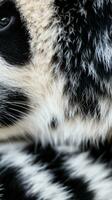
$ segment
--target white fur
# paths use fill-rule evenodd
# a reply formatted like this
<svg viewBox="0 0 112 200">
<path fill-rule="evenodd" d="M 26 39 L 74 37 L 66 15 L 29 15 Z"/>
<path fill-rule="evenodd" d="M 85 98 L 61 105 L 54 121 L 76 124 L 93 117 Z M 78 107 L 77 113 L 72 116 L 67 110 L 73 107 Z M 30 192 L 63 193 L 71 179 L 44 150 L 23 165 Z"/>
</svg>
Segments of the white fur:
<svg viewBox="0 0 112 200">
<path fill-rule="evenodd" d="M 100 36 L 99 41 L 99 42 L 96 49 L 96 56 L 97 56 L 99 61 L 105 63 L 106 69 L 108 72 L 110 69 L 111 64 L 110 66 L 112 55 L 112 47 L 110 43 L 109 45 L 109 40 L 108 31 L 106 31 Z"/>
<path fill-rule="evenodd" d="M 110 178 L 109 178 L 111 170 L 107 169 L 107 167 L 103 164 L 99 163 L 98 161 L 94 163 L 88 158 L 88 154 L 87 153 L 83 153 L 79 155 L 71 158 L 67 161 L 65 167 L 67 167 L 69 171 L 70 176 L 71 178 L 76 177 L 80 177 L 80 176 L 84 177 L 84 181 L 88 183 L 89 185 L 89 189 L 90 191 L 94 191 L 95 195 L 95 199 L 100 200 L 111 200 L 112 198 L 112 179 Z"/>
<path fill-rule="evenodd" d="M 26 192 L 26 196 L 32 195 L 36 197 L 40 196 L 40 199 L 59 200 L 68 200 L 72 197 L 69 194 L 61 184 L 57 183 L 53 183 L 53 176 L 51 172 L 45 169 L 46 166 L 38 163 L 39 164 L 33 164 L 32 166 L 33 161 L 32 156 L 24 153 L 22 153 L 13 146 L 13 148 L 9 148 L 8 146 L 8 153 L 4 155 L 2 160 L 1 161 L 1 166 L 16 167 L 20 170 L 18 171 L 19 177 L 19 179 L 22 185 Z M 3 148 L 2 151 L 3 153 Z"/>
<path fill-rule="evenodd" d="M 3 128 L 0 128 L 0 139 L 6 139 L 12 136 L 24 135 L 28 133 L 38 140 L 40 138 L 44 143 L 48 140 L 55 143 L 69 140 L 71 142 L 79 143 L 85 140 L 90 139 L 96 142 L 100 137 L 104 140 L 108 133 L 111 134 L 112 122 L 112 104 L 110 100 L 106 99 L 100 99 L 101 115 L 101 119 L 92 118 L 88 117 L 84 120 L 81 115 L 74 116 L 74 110 L 68 106 L 68 97 L 63 97 L 63 90 L 65 82 L 64 77 L 58 73 L 58 77 L 55 79 L 52 73 L 53 67 L 51 63 L 51 59 L 57 49 L 53 49 L 53 44 L 57 37 L 59 31 L 63 31 L 59 28 L 57 29 L 58 20 L 57 22 L 55 19 L 50 29 L 46 29 L 54 12 L 53 7 L 53 0 L 46 0 L 48 1 L 40 0 L 37 1 L 33 0 L 15 0 L 17 6 L 22 16 L 26 21 L 31 37 L 30 44 L 33 56 L 30 63 L 23 67 L 16 66 L 12 67 L 2 58 L 0 58 L 0 84 L 13 89 L 17 88 L 21 88 L 21 90 L 29 96 L 30 102 L 31 112 L 22 119 L 12 126 Z M 112 49 L 108 47 L 106 38 L 105 51 L 99 48 L 100 43 L 98 44 L 98 48 L 96 49 L 96 53 L 99 58 L 99 54 L 105 62 L 108 63 L 111 57 Z M 58 126 L 56 130 L 52 130 L 50 126 L 51 121 L 53 117 L 56 117 L 58 121 Z M 69 111 L 69 120 L 65 118 L 65 110 Z M 89 73 L 93 73 L 91 64 Z M 101 4 L 102 6 L 103 1 L 100 1 L 98 5 Z"/>
</svg>

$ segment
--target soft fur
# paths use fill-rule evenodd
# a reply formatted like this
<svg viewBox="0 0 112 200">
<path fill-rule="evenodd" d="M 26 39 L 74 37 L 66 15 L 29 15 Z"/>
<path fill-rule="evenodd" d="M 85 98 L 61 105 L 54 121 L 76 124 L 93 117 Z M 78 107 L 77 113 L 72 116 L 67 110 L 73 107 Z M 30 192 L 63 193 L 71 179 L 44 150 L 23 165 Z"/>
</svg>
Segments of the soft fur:
<svg viewBox="0 0 112 200">
<path fill-rule="evenodd" d="M 43 200 L 108 200 L 112 200 L 112 148 L 106 144 L 105 145 L 101 145 L 98 149 L 94 146 L 89 147 L 82 150 L 75 147 L 66 146 L 56 147 L 57 148 L 47 145 L 44 148 L 40 145 L 31 144 L 27 145 L 22 143 L 16 144 L 0 145 L 0 199 L 3 200 Z"/>
<path fill-rule="evenodd" d="M 112 198 L 111 146 L 110 143 L 112 135 L 112 82 L 111 78 L 112 72 L 112 0 L 0 0 L 0 142 L 0 183 L 1 187 L 0 194 L 0 199 L 7 200 L 111 200 Z M 8 18 L 10 23 L 3 29 L 1 29 L 1 19 Z M 17 140 L 21 137 L 25 139 L 26 143 L 17 143 Z M 105 139 L 107 141 L 106 145 L 98 147 L 99 143 L 104 143 Z M 33 140 L 32 145 L 28 144 L 29 137 Z M 12 137 L 16 142 L 11 144 L 7 142 L 12 141 Z M 84 147 L 89 143 L 88 148 Z M 6 141 L 6 145 L 1 143 Z"/>
<path fill-rule="evenodd" d="M 0 135 L 1 139 L 8 138 L 14 136 L 29 134 L 36 138 L 36 140 L 41 139 L 44 143 L 47 140 L 56 141 L 70 141 L 78 143 L 90 139 L 97 142 L 99 137 L 103 140 L 107 137 L 111 136 L 112 112 L 111 94 L 112 52 L 111 23 L 112 25 L 111 10 L 112 5 L 111 0 L 78 1 L 58 0 L 37 0 L 39 1 L 31 0 L 14 0 L 13 3 L 20 15 L 21 21 L 24 25 L 25 33 L 27 35 L 21 35 L 25 41 L 25 36 L 28 41 L 26 52 L 28 55 L 22 64 L 20 56 L 20 64 L 17 59 L 17 55 L 10 55 L 11 51 L 18 52 L 18 48 L 22 55 L 23 53 L 20 43 L 16 45 L 16 49 L 12 49 L 7 55 L 7 49 L 4 57 L 2 48 L 1 51 L 0 66 L 0 85 L 6 89 L 1 89 L 1 105 L 2 107 L 9 101 L 8 106 L 10 110 L 10 101 L 18 104 L 12 109 L 15 109 L 22 113 L 22 117 L 13 116 L 14 112 L 5 115 L 9 121 L 7 126 L 7 119 L 3 126 L 1 122 Z M 17 102 L 15 98 L 13 101 L 13 93 L 20 92 L 29 100 Z M 11 91 L 12 100 L 6 100 L 8 91 Z M 23 114 L 21 110 L 19 111 L 19 105 L 25 108 L 25 112 Z M 8 37 L 9 33 L 8 30 L 4 40 Z M 10 2 L 8 1 L 1 1 L 1 6 L 5 2 Z M 9 56 L 13 59 L 9 63 Z M 11 121 L 14 121 L 13 126 L 11 125 Z M 17 41 L 12 40 L 12 44 Z"/>
</svg>

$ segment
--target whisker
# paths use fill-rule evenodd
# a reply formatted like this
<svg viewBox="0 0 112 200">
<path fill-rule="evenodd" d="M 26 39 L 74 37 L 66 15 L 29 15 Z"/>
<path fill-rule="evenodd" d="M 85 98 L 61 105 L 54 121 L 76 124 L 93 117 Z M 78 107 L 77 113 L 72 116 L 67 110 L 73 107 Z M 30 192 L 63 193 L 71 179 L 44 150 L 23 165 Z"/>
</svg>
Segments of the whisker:
<svg viewBox="0 0 112 200">
<path fill-rule="evenodd" d="M 26 104 L 19 102 L 14 101 L 16 102 L 8 102 L 8 101 L 5 103 L 9 104 L 13 105 L 13 104 L 26 106 L 29 107 L 33 108 L 35 107 L 29 104 Z"/>
<path fill-rule="evenodd" d="M 9 110 L 11 110 L 21 114 L 27 117 L 28 115 L 26 113 L 19 110 L 13 108 L 9 108 Z"/>
<path fill-rule="evenodd" d="M 23 106 L 18 106 L 17 104 L 17 109 L 14 109 L 18 111 L 19 111 L 19 107 L 21 109 L 23 109 L 29 112 L 32 111 L 30 109 Z M 13 109 L 15 108 L 9 107 L 9 109 Z M 12 104 L 11 103 L 11 105 L 12 105 Z M 21 112 L 22 112 L 22 111 L 21 110 Z"/>
<path fill-rule="evenodd" d="M 20 120 L 18 117 L 16 117 L 9 113 L 8 112 L 6 117 L 10 122 L 13 122 L 11 123 L 16 124 L 16 122 Z M 8 118 L 7 115 L 8 116 L 12 118 L 10 119 Z M 21 118 L 23 118 L 22 116 Z M 16 121 L 15 122 L 15 120 L 16 120 Z"/>
<path fill-rule="evenodd" d="M 1 119 L 0 120 L 1 126 L 3 124 L 7 127 L 8 127 L 8 124 L 6 122 Z M 1 127 L 0 125 L 0 129 Z"/>
<path fill-rule="evenodd" d="M 17 122 L 17 118 L 16 118 L 10 114 L 8 113 L 4 113 L 5 119 L 6 119 L 10 122 L 14 124 L 16 124 L 14 120 L 12 119 L 16 119 Z M 6 125 L 8 128 L 9 126 L 9 124 L 2 120 L 2 123 Z M 9 118 L 8 117 L 8 116 L 12 118 L 11 119 Z"/>
</svg>

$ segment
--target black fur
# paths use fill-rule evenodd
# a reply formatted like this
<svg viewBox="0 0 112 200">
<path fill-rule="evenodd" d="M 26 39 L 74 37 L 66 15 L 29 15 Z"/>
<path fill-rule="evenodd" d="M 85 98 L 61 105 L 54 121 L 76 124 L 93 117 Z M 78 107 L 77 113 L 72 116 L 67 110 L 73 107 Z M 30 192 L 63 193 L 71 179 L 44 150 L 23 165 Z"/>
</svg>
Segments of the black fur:
<svg viewBox="0 0 112 200">
<path fill-rule="evenodd" d="M 31 55 L 29 42 L 30 38 L 25 22 L 21 19 L 19 11 L 16 8 L 13 2 L 9 1 L 4 1 L 0 7 L 0 18 L 5 17 L 9 17 L 14 16 L 15 19 L 13 23 L 6 30 L 2 31 L 0 31 L 0 54 L 6 61 L 12 65 L 24 65 L 24 64 L 29 62 L 30 60 Z"/>
<path fill-rule="evenodd" d="M 25 195 L 24 185 L 22 183 L 20 179 L 19 181 L 18 172 L 19 174 L 18 168 L 9 167 L 4 170 L 4 168 L 1 168 L 2 173 L 3 172 L 1 176 L 0 177 L 0 185 L 1 183 L 4 187 L 4 190 L 1 192 L 3 192 L 2 194 L 2 198 L 5 200 L 37 200 L 39 199 L 31 196 L 29 196 Z"/>
<path fill-rule="evenodd" d="M 111 181 L 112 172 L 112 150 L 111 146 L 107 141 L 103 144 L 99 144 L 99 146 L 96 146 L 89 143 L 89 145 L 78 148 L 75 145 L 70 153 L 69 150 L 69 146 L 66 146 L 65 150 L 61 149 L 59 150 L 56 146 L 52 147 L 51 145 L 41 146 L 41 144 L 37 145 L 33 143 L 29 145 L 22 145 L 17 143 L 9 145 L 5 144 L 0 144 L 0 190 L 0 194 L 3 200 L 36 200 L 40 199 L 44 200 L 48 200 L 47 195 L 49 196 L 49 193 L 52 193 L 52 188 L 51 190 L 50 183 L 55 189 L 57 192 L 57 186 L 65 191 L 67 196 L 69 197 L 68 200 L 97 200 L 97 193 L 99 189 L 103 194 L 104 192 L 104 198 L 101 200 L 106 200 L 106 196 L 110 198 L 111 189 L 107 188 L 108 182 L 112 185 L 112 179 Z M 84 169 L 82 167 L 82 172 L 80 166 L 84 163 L 80 163 L 70 170 L 66 164 L 66 161 L 71 167 L 74 162 L 81 160 L 82 157 L 85 161 L 88 172 L 83 178 Z M 44 173 L 48 174 L 48 177 L 51 177 L 50 182 L 46 185 L 46 180 L 43 179 L 43 175 Z M 100 174 L 100 180 L 97 170 L 103 168 L 104 175 Z M 91 181 L 95 180 L 97 184 L 92 186 Z M 92 170 L 94 169 L 95 176 L 91 176 Z M 105 193 L 104 191 L 106 186 L 107 191 Z M 46 191 L 45 185 L 49 189 Z M 90 180 L 86 178 L 87 177 L 91 177 Z M 23 172 L 26 173 L 25 178 Z M 35 186 L 31 187 L 35 182 Z M 95 187 L 97 189 L 91 189 Z M 31 174 L 28 176 L 29 172 Z M 37 191 L 35 195 L 35 191 Z M 32 180 L 35 179 L 35 181 Z M 53 194 L 56 195 L 56 193 Z M 52 200 L 52 198 L 49 199 Z"/>
<path fill-rule="evenodd" d="M 65 162 L 64 155 L 64 154 L 57 155 L 57 150 L 56 152 L 55 147 L 53 150 L 52 146 L 48 145 L 44 148 L 40 146 L 39 144 L 35 152 L 35 146 L 31 146 L 28 150 L 29 154 L 30 153 L 34 152 L 34 155 L 38 155 L 34 161 L 34 163 L 41 163 L 42 165 L 46 165 L 46 170 L 50 170 L 53 175 L 54 179 L 53 178 L 53 183 L 58 183 L 60 184 L 68 190 L 66 191 L 70 191 L 71 194 L 72 192 L 72 198 L 71 196 L 70 200 L 78 199 L 82 200 L 87 199 L 93 200 L 94 198 L 94 192 L 88 190 L 89 186 L 89 182 L 87 183 L 85 182 L 84 177 L 76 177 L 75 179 L 68 177 L 69 175 L 69 173 L 64 165 L 64 160 Z M 66 155 L 66 159 L 67 161 L 67 156 L 69 160 L 69 157 L 71 155 Z"/>
<path fill-rule="evenodd" d="M 91 1 L 80 0 L 72 1 L 66 0 L 55 0 L 54 4 L 55 10 L 54 18 L 58 20 L 57 24 L 57 29 L 61 28 L 61 32 L 57 39 L 55 46 L 59 45 L 59 49 L 55 54 L 52 59 L 52 63 L 55 64 L 57 71 L 57 65 L 60 72 L 64 74 L 67 82 L 63 93 L 69 95 L 70 102 L 71 106 L 78 105 L 79 111 L 87 116 L 87 114 L 94 116 L 95 113 L 99 119 L 100 113 L 98 102 L 98 96 L 102 97 L 106 95 L 110 95 L 105 88 L 105 81 L 109 83 L 112 73 L 112 55 L 109 61 L 109 66 L 107 66 L 107 62 L 103 60 L 103 55 L 99 56 L 99 58 L 96 54 L 96 50 L 98 49 L 98 43 L 101 42 L 101 47 L 105 52 L 106 44 L 110 50 L 112 47 L 111 29 L 112 19 L 112 1 L 104 0 L 102 4 L 98 8 L 98 2 L 101 3 L 100 1 L 96 1 L 90 0 Z M 105 33 L 107 30 L 107 36 L 105 39 Z"/>
<path fill-rule="evenodd" d="M 56 149 L 49 145 L 43 147 L 40 145 L 36 146 L 34 144 L 27 146 L 24 150 L 20 151 L 21 156 L 26 156 L 28 162 L 28 159 L 29 155 L 32 159 L 32 163 L 31 161 L 30 166 L 31 167 L 33 172 L 33 166 L 37 166 L 37 173 L 38 171 L 38 166 L 41 165 L 40 174 L 45 172 L 49 172 L 50 176 L 52 176 L 51 184 L 54 185 L 52 186 L 58 185 L 64 189 L 69 197 L 69 200 L 95 200 L 95 196 L 94 191 L 89 190 L 89 182 L 85 181 L 83 176 L 77 176 L 73 178 L 70 178 L 70 175 L 66 168 L 64 164 L 70 157 L 78 156 L 79 153 L 75 152 L 70 154 L 60 153 L 59 155 Z M 37 195 L 33 195 L 33 190 L 31 195 L 30 191 L 28 190 L 32 188 L 26 189 L 27 182 L 30 182 L 29 177 L 25 180 L 26 182 L 26 186 L 23 180 L 22 181 L 21 172 L 22 168 L 15 166 L 13 162 L 12 164 L 10 160 L 5 161 L 10 163 L 6 165 L 8 166 L 1 165 L 2 161 L 2 159 L 4 163 L 4 159 L 7 155 L 2 151 L 0 159 L 1 159 L 0 166 L 0 173 L 0 183 L 3 189 L 3 190 L 0 191 L 0 194 L 2 194 L 2 198 L 8 200 L 36 200 L 40 199 L 44 200 L 48 200 L 46 195 L 46 198 L 42 197 L 42 193 L 43 193 L 45 188 L 43 187 L 43 188 L 41 192 L 40 191 Z M 22 165 L 27 167 L 27 163 L 23 163 Z M 11 151 L 8 155 L 11 156 Z M 21 157 L 17 158 L 14 159 L 21 159 Z M 43 186 L 44 186 L 44 179 L 43 181 Z M 38 177 L 37 179 L 37 184 L 38 182 Z M 48 183 L 48 187 L 49 189 L 49 185 Z M 50 192 L 48 189 L 48 193 Z M 16 147 L 15 150 L 17 150 Z M 42 182 L 39 183 L 42 184 Z M 10 151 L 10 147 L 9 150 Z"/>
<path fill-rule="evenodd" d="M 1 93 L 0 102 L 0 126 L 9 126 L 14 124 L 19 120 L 23 118 L 29 111 L 30 109 L 28 105 L 29 105 L 29 100 L 27 96 L 25 94 L 18 90 L 17 91 L 14 89 L 8 88 L 10 89 L 0 86 L 0 95 Z"/>
</svg>

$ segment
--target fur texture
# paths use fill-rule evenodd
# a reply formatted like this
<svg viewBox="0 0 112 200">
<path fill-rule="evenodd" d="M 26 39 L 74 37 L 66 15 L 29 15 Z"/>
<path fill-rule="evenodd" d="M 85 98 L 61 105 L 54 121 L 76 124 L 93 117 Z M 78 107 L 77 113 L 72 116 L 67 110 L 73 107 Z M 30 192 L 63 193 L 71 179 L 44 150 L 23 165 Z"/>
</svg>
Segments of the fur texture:
<svg viewBox="0 0 112 200">
<path fill-rule="evenodd" d="M 71 151 L 69 146 L 62 146 L 57 148 L 47 145 L 44 148 L 39 145 L 35 146 L 34 143 L 28 145 L 15 143 L 17 144 L 11 144 L 0 146 L 0 181 L 1 188 L 0 193 L 1 200 L 41 200 L 39 199 L 48 200 L 87 200 L 112 200 L 112 150 L 111 146 L 104 145 L 97 148 L 94 146 L 88 149 L 82 150 L 75 147 L 71 147 Z"/>
<path fill-rule="evenodd" d="M 92 1 L 85 0 L 81 1 L 55 0 L 47 0 L 47 3 L 43 0 L 28 0 L 15 0 L 9 1 L 1 1 L 1 10 L 3 10 L 3 16 L 6 15 L 5 6 L 14 7 L 8 14 L 16 16 L 15 23 L 4 32 L 0 32 L 0 38 L 0 71 L 1 97 L 0 101 L 3 112 L 0 114 L 5 116 L 5 119 L 1 119 L 0 138 L 5 139 L 15 136 L 29 134 L 45 143 L 47 141 L 59 142 L 68 141 L 78 143 L 88 140 L 97 141 L 101 138 L 103 140 L 111 135 L 112 113 L 111 92 L 112 44 L 111 28 L 112 21 L 111 10 L 112 4 L 111 0 L 97 0 Z M 16 94 L 20 96 L 18 102 L 15 96 Z M 8 98 L 8 90 L 11 95 L 12 99 Z M 21 47 L 26 45 L 25 50 Z M 12 47 L 11 51 L 7 50 Z M 7 44 L 5 52 L 5 44 Z M 7 109 L 3 109 L 6 105 Z M 23 108 L 24 112 L 20 109 Z M 8 37 L 10 40 L 8 43 Z M 21 62 L 23 57 L 23 62 Z M 20 99 L 22 95 L 22 100 Z"/>
<path fill-rule="evenodd" d="M 112 131 L 112 82 L 111 78 L 112 72 L 112 0 L 27 0 L 0 0 L 0 141 L 4 139 L 6 143 L 0 143 L 0 200 L 103 200 L 112 200 L 112 149 L 109 143 Z M 26 143 L 17 142 L 17 139 L 22 136 L 26 139 Z M 10 144 L 9 142 L 14 136 L 16 141 Z M 29 135 L 35 142 L 29 143 Z M 107 138 L 107 144 L 103 143 Z"/>
</svg>

